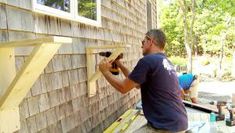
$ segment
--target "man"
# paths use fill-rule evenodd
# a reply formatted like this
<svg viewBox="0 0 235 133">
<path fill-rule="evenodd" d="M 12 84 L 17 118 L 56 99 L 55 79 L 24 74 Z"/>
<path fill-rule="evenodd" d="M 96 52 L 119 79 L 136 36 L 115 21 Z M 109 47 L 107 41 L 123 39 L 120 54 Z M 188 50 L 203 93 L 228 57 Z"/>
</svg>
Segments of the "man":
<svg viewBox="0 0 235 133">
<path fill-rule="evenodd" d="M 187 100 L 189 99 L 187 98 L 190 98 L 192 102 L 193 103 L 197 103 L 198 92 L 197 90 L 199 82 L 198 76 L 196 75 L 191 74 L 193 73 L 184 73 L 178 77 L 179 83 L 180 88 L 181 92 L 182 99 Z"/>
<path fill-rule="evenodd" d="M 166 57 L 163 52 L 166 40 L 165 34 L 161 30 L 157 29 L 154 29 L 147 32 L 145 37 L 142 43 L 142 50 L 144 57 L 139 60 L 133 71 L 130 74 L 128 70 L 120 61 L 115 61 L 126 77 L 124 80 L 120 80 L 113 76 L 109 70 L 111 66 L 111 62 L 105 59 L 99 64 L 99 68 L 102 73 L 108 82 L 116 89 L 122 93 L 125 93 L 129 91 L 134 87 L 141 88 L 141 92 L 143 111 L 148 123 L 136 132 L 182 132 L 186 130 L 188 126 L 188 123 L 186 111 L 181 99 L 180 94 L 177 76 L 173 66 L 169 60 Z"/>
</svg>

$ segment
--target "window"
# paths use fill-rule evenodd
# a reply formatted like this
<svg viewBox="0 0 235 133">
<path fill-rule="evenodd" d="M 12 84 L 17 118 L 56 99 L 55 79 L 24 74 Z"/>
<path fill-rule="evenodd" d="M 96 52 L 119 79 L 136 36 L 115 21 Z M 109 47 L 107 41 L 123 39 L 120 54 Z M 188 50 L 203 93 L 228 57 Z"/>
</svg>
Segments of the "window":
<svg viewBox="0 0 235 133">
<path fill-rule="evenodd" d="M 98 26 L 102 25 L 101 24 L 101 0 L 33 0 L 33 8 L 35 12 L 39 12 L 40 13 L 58 17 L 72 20 L 81 22 L 87 24 Z"/>
</svg>

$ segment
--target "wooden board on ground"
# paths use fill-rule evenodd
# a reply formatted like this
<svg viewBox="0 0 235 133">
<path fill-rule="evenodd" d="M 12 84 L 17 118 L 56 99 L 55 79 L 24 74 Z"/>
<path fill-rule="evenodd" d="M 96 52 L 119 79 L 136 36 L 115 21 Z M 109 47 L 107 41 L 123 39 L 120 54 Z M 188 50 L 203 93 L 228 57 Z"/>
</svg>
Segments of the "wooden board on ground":
<svg viewBox="0 0 235 133">
<path fill-rule="evenodd" d="M 131 109 L 127 111 L 120 117 L 109 127 L 103 132 L 106 133 L 120 133 L 118 132 L 127 133 L 131 133 L 135 131 L 138 131 L 139 128 L 146 124 L 147 124 L 147 122 L 144 116 L 140 111 L 132 109 Z M 207 113 L 195 110 L 196 109 L 187 108 L 187 111 L 189 123 L 189 129 L 191 128 L 192 131 L 196 131 L 198 133 L 210 132 L 210 130 L 212 127 L 212 123 L 209 122 L 210 114 L 211 113 Z M 224 121 L 217 121 L 215 124 L 216 130 L 217 132 L 226 133 L 230 133 L 235 132 L 235 126 L 233 127 L 226 126 Z M 198 131 L 198 126 L 199 128 L 201 125 L 201 127 Z M 131 119 L 132 117 L 132 121 Z"/>
</svg>

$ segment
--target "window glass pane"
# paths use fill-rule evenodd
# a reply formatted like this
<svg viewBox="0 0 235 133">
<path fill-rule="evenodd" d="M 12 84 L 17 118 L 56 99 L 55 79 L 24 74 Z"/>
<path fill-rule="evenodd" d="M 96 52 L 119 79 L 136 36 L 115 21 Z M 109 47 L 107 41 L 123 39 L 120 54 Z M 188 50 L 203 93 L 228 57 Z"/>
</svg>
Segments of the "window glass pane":
<svg viewBox="0 0 235 133">
<path fill-rule="evenodd" d="M 96 0 L 78 0 L 78 15 L 81 16 L 94 20 L 97 20 L 97 12 L 96 8 L 97 10 L 97 5 Z"/>
<path fill-rule="evenodd" d="M 62 10 L 60 11 L 70 12 L 70 0 L 37 0 L 37 3 L 42 5 L 57 9 Z"/>
</svg>

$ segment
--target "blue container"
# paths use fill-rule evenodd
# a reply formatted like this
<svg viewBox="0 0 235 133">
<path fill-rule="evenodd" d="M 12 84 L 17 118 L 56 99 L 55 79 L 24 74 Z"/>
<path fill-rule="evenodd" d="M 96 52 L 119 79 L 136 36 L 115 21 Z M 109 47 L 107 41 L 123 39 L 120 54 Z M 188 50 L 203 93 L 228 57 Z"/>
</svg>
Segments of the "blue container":
<svg viewBox="0 0 235 133">
<path fill-rule="evenodd" d="M 215 122 L 216 120 L 216 115 L 213 111 L 211 114 L 210 112 L 210 122 Z"/>
</svg>

